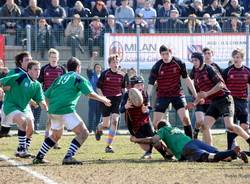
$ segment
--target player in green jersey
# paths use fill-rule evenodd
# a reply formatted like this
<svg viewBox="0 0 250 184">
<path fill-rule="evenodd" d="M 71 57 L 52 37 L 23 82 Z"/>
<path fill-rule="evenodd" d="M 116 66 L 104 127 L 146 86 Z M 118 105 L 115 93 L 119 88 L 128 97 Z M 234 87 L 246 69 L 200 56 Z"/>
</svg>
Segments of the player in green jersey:
<svg viewBox="0 0 250 184">
<path fill-rule="evenodd" d="M 37 61 L 30 61 L 27 66 L 27 72 L 13 74 L 5 77 L 0 80 L 1 85 L 6 86 L 10 86 L 10 90 L 5 94 L 2 111 L 3 122 L 12 122 L 17 124 L 18 128 L 18 135 L 19 145 L 17 149 L 19 153 L 19 157 L 25 158 L 31 156 L 27 151 L 26 136 L 27 124 L 31 121 L 29 113 L 30 112 L 29 108 L 29 103 L 31 99 L 38 103 L 45 109 L 48 109 L 45 102 L 44 97 L 40 83 L 36 79 L 38 78 L 40 71 L 40 63 Z"/>
<path fill-rule="evenodd" d="M 160 143 L 160 140 L 162 140 L 172 152 L 178 160 L 182 160 L 202 162 L 218 162 L 226 159 L 230 157 L 238 157 L 248 164 L 248 159 L 245 152 L 241 152 L 238 146 L 232 150 L 224 151 L 219 152 L 216 148 L 205 143 L 199 140 L 193 140 L 189 137 L 184 134 L 181 130 L 175 127 L 171 127 L 171 125 L 162 119 L 158 124 L 158 129 L 157 134 L 152 137 L 142 138 L 137 138 L 132 135 L 130 141 L 137 143 L 145 143 L 149 144 L 151 143 L 156 145 Z"/>
<path fill-rule="evenodd" d="M 52 135 L 46 138 L 43 143 L 36 157 L 33 161 L 33 164 L 38 164 L 47 162 L 43 159 L 50 148 L 52 148 L 61 137 L 63 132 L 64 126 L 69 130 L 71 130 L 77 135 L 72 141 L 68 150 L 63 160 L 62 164 L 81 164 L 81 162 L 76 160 L 73 156 L 74 156 L 76 152 L 88 137 L 89 132 L 80 116 L 76 112 L 76 105 L 82 93 L 90 98 L 97 100 L 103 103 L 107 106 L 111 106 L 110 100 L 105 97 L 97 95 L 93 90 L 89 81 L 80 75 L 81 69 L 80 61 L 77 58 L 73 57 L 68 60 L 67 65 L 68 73 L 65 74 L 57 78 L 47 90 L 45 93 L 47 100 L 49 108 L 48 112 L 51 119 L 51 123 Z"/>
<path fill-rule="evenodd" d="M 26 51 L 22 52 L 21 52 L 15 56 L 15 60 L 16 68 L 12 70 L 9 71 L 7 75 L 8 76 L 18 73 L 26 73 L 27 71 L 27 66 L 30 61 L 32 61 L 32 58 L 30 53 Z M 30 105 L 28 108 L 29 112 L 27 114 L 29 117 L 27 124 L 26 137 L 26 144 L 27 148 L 30 146 L 34 129 L 34 117 L 30 107 L 31 105 L 32 106 L 38 108 L 40 106 L 32 100 L 30 101 Z M 4 137 L 9 135 L 8 134 L 11 128 L 11 124 L 12 126 L 13 122 L 8 122 L 2 121 L 1 124 L 0 137 Z M 15 154 L 15 156 L 19 157 L 19 150 L 17 150 Z M 5 87 L 5 93 L 8 93 L 9 88 L 7 87 Z"/>
</svg>

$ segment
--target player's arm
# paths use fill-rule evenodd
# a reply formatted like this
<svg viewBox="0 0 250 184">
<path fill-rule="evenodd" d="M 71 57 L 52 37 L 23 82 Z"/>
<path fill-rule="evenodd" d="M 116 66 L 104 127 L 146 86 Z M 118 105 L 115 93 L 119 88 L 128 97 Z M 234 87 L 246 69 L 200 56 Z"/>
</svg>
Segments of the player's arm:
<svg viewBox="0 0 250 184">
<path fill-rule="evenodd" d="M 197 97 L 199 98 L 197 99 L 206 98 L 211 95 L 216 93 L 221 90 L 225 87 L 225 84 L 222 82 L 218 82 L 213 88 L 206 92 L 202 91 L 198 93 Z"/>
<path fill-rule="evenodd" d="M 156 144 L 160 141 L 160 137 L 157 135 L 152 136 L 154 137 L 139 138 L 134 137 L 136 136 L 131 136 L 130 139 L 131 142 L 142 144 Z"/>
<path fill-rule="evenodd" d="M 190 90 L 194 98 L 196 98 L 197 95 L 196 90 L 192 81 L 190 78 L 190 77 L 187 76 L 187 78 L 185 78 L 185 81 L 186 85 Z"/>
<path fill-rule="evenodd" d="M 29 103 L 32 107 L 37 108 L 40 106 L 32 99 L 31 99 Z"/>
<path fill-rule="evenodd" d="M 104 96 L 99 95 L 94 92 L 92 92 L 87 95 L 90 99 L 91 99 L 99 101 L 105 104 L 105 105 L 109 107 L 110 105 L 111 107 L 111 101 Z"/>
<path fill-rule="evenodd" d="M 38 103 L 42 109 L 45 109 L 43 110 L 48 111 L 48 107 L 47 104 L 45 100 L 41 101 Z"/>
</svg>

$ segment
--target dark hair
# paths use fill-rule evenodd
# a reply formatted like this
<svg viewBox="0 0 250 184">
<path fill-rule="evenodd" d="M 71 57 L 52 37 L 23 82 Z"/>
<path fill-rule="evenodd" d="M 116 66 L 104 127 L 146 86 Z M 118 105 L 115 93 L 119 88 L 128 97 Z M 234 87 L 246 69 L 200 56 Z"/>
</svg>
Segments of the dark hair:
<svg viewBox="0 0 250 184">
<path fill-rule="evenodd" d="M 75 57 L 71 57 L 67 62 L 67 70 L 70 71 L 76 71 L 77 67 L 81 64 L 80 60 Z"/>
<path fill-rule="evenodd" d="M 204 48 L 203 48 L 202 52 L 204 53 L 208 51 L 212 51 L 210 48 L 206 47 Z"/>
<path fill-rule="evenodd" d="M 144 83 L 144 81 L 143 77 L 139 76 L 134 76 L 130 78 L 130 83 L 132 86 L 132 88 L 135 84 Z"/>
<path fill-rule="evenodd" d="M 204 62 L 204 58 L 202 54 L 203 53 L 198 52 L 194 52 L 193 54 L 192 52 L 191 58 L 195 58 L 199 60 L 200 62 L 200 68 Z"/>
<path fill-rule="evenodd" d="M 27 66 L 27 70 L 31 70 L 33 66 L 38 65 L 40 65 L 40 62 L 35 60 L 33 60 L 29 62 Z"/>
<path fill-rule="evenodd" d="M 167 122 L 164 120 L 162 120 L 158 122 L 157 128 L 158 130 L 163 127 L 167 126 Z"/>
<path fill-rule="evenodd" d="M 23 63 L 23 58 L 26 57 L 30 56 L 30 53 L 26 51 L 22 52 L 16 55 L 15 57 L 15 61 L 16 67 L 21 67 L 22 61 Z"/>
<path fill-rule="evenodd" d="M 164 45 L 161 45 L 159 49 L 160 54 L 161 53 L 167 51 L 171 52 L 171 50 Z"/>
<path fill-rule="evenodd" d="M 100 67 L 102 66 L 98 63 L 97 62 L 94 66 L 94 70 L 96 67 L 96 66 L 100 66 Z"/>
</svg>

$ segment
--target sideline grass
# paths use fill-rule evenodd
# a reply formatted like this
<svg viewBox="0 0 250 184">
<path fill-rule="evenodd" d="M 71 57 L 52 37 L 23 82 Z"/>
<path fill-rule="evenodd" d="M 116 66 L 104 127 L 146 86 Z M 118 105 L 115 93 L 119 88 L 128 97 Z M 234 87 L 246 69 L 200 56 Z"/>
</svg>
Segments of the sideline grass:
<svg viewBox="0 0 250 184">
<path fill-rule="evenodd" d="M 181 183 L 249 183 L 250 179 L 250 164 L 243 164 L 239 159 L 230 163 L 221 162 L 219 163 L 207 163 L 165 162 L 158 153 L 154 152 L 152 160 L 138 160 L 143 153 L 136 144 L 129 142 L 129 136 L 117 136 L 113 146 L 116 152 L 115 154 L 108 154 L 104 153 L 105 143 L 104 139 L 98 142 L 95 141 L 94 136 L 90 136 L 86 142 L 79 151 L 76 158 L 84 162 L 82 166 L 62 166 L 61 162 L 73 136 L 63 136 L 59 143 L 62 148 L 61 150 L 51 150 L 45 158 L 51 162 L 49 164 L 42 166 L 41 165 L 37 166 L 30 165 L 35 170 L 51 178 L 59 183 L 140 183 Z M 13 155 L 17 144 L 17 137 L 1 138 L 0 141 L 0 153 L 15 159 Z M 0 162 L 0 173 L 6 173 L 6 175 L 0 175 L 0 182 L 9 177 L 16 175 L 17 171 L 7 163 Z M 34 135 L 30 151 L 34 154 L 36 154 L 43 140 L 43 135 Z M 216 146 L 223 150 L 226 146 L 226 134 L 214 136 Z M 10 183 L 25 182 L 19 177 L 12 178 Z M 238 141 L 242 148 L 248 149 L 247 144 L 239 138 Z M 17 160 L 29 165 L 31 161 L 30 159 L 17 159 Z M 25 183 L 33 183 L 35 182 L 27 180 Z M 25 177 L 28 173 L 22 173 Z M 20 172 L 18 175 L 23 175 Z"/>
</svg>

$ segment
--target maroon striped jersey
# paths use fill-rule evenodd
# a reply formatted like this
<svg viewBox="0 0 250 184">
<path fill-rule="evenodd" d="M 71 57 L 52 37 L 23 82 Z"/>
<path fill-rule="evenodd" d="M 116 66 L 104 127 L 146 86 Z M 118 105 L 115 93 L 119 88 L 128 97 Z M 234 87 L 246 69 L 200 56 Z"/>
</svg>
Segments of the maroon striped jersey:
<svg viewBox="0 0 250 184">
<path fill-rule="evenodd" d="M 126 113 L 128 119 L 126 120 L 129 121 L 130 121 L 132 126 L 133 131 L 136 132 L 140 129 L 141 126 L 150 122 L 149 115 L 149 113 L 143 113 L 142 110 L 142 106 L 138 107 L 135 107 L 127 109 L 125 113 Z M 144 100 L 143 104 L 146 105 L 148 105 L 148 98 L 143 91 L 142 93 Z M 126 93 L 128 93 L 127 91 Z"/>
<path fill-rule="evenodd" d="M 183 90 L 181 86 L 181 82 L 180 77 L 184 78 L 188 78 L 186 67 L 184 62 L 183 62 L 179 59 L 175 57 L 173 57 L 171 61 L 168 63 L 164 63 L 162 59 L 156 62 L 152 68 L 151 71 L 148 84 L 153 85 L 154 85 L 157 80 L 157 97 L 169 97 L 180 96 L 184 96 L 184 94 Z"/>
<path fill-rule="evenodd" d="M 66 73 L 66 72 L 63 66 L 57 65 L 59 66 L 53 67 L 49 64 L 45 64 L 47 65 L 44 65 L 41 69 L 40 75 L 38 79 L 39 82 L 42 83 L 43 89 L 44 91 L 47 90 L 57 77 L 58 77 Z"/>
<path fill-rule="evenodd" d="M 220 82 L 223 82 L 224 84 L 224 81 L 221 75 L 210 65 L 205 64 L 202 70 L 198 69 L 193 69 L 193 76 L 190 77 L 193 78 L 195 87 L 196 87 L 197 92 L 204 91 L 206 92 L 210 90 L 216 85 Z M 213 100 L 214 98 L 230 94 L 230 92 L 226 87 L 212 95 L 208 96 L 206 100 L 209 101 L 209 100 Z"/>
<path fill-rule="evenodd" d="M 230 66 L 224 70 L 223 75 L 223 77 L 228 88 L 231 92 L 231 95 L 235 98 L 243 99 L 247 99 L 248 95 L 248 84 L 250 84 L 250 70 L 248 67 L 244 66 L 240 67 L 242 68 L 237 68 L 233 65 Z"/>
<path fill-rule="evenodd" d="M 125 88 L 125 81 L 124 76 L 122 73 L 116 72 L 112 72 L 111 69 L 108 69 L 102 72 L 100 77 L 98 80 L 97 84 L 97 88 L 101 89 L 102 92 L 104 96 L 108 97 L 117 96 L 121 96 L 122 94 L 122 89 Z"/>
</svg>

